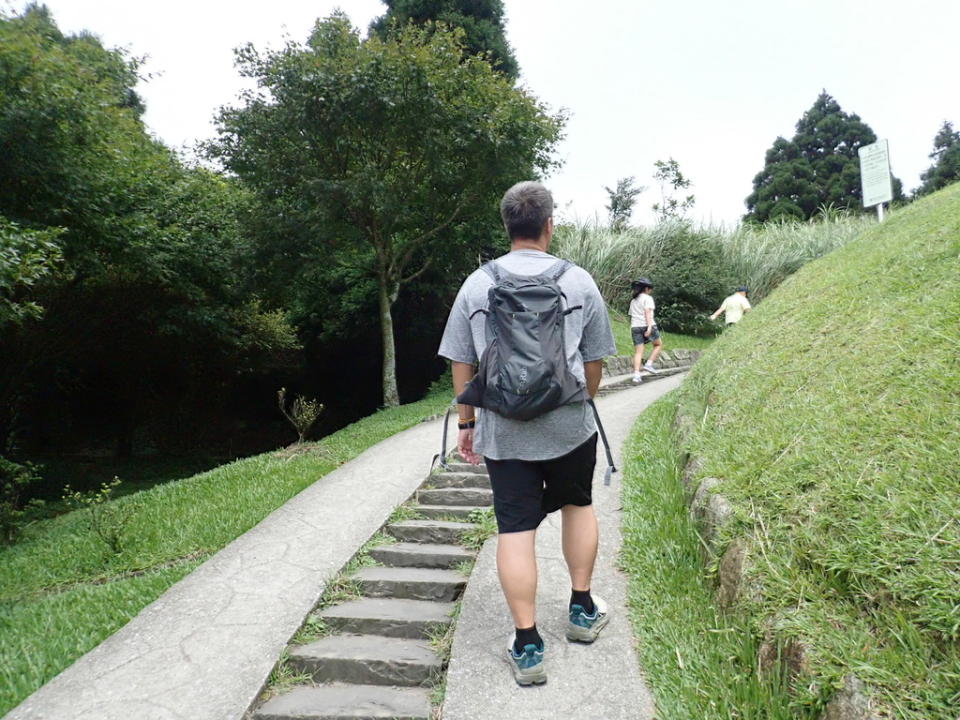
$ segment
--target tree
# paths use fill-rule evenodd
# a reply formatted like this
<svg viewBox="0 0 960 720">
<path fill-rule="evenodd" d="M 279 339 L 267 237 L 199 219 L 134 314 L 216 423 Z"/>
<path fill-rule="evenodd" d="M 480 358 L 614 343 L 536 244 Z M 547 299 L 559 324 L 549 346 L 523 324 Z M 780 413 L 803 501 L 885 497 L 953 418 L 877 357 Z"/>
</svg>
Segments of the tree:
<svg viewBox="0 0 960 720">
<path fill-rule="evenodd" d="M 610 202 L 606 207 L 609 213 L 611 231 L 619 232 L 627 228 L 637 196 L 641 194 L 646 188 L 642 186 L 634 187 L 635 177 L 630 177 L 618 179 L 615 191 L 608 187 L 603 187 L 609 196 Z"/>
<path fill-rule="evenodd" d="M 960 180 L 960 132 L 954 131 L 952 123 L 945 121 L 934 139 L 933 150 L 929 156 L 934 162 L 932 166 L 921 175 L 921 184 L 914 193 L 918 196 L 928 194 L 959 180 Z"/>
<path fill-rule="evenodd" d="M 661 202 L 653 204 L 652 208 L 658 215 L 658 220 L 662 222 L 672 219 L 682 218 L 695 204 L 695 196 L 691 194 L 680 200 L 673 195 L 677 192 L 688 189 L 693 183 L 680 172 L 678 162 L 671 157 L 668 161 L 659 160 L 654 163 L 655 167 L 654 179 L 658 182 L 661 192 Z"/>
<path fill-rule="evenodd" d="M 432 264 L 449 265 L 476 257 L 458 245 L 464 234 L 457 229 L 481 220 L 484 228 L 500 193 L 513 182 L 552 166 L 551 152 L 560 135 L 564 116 L 549 116 L 540 104 L 479 58 L 463 55 L 460 34 L 407 26 L 383 39 L 373 34 L 363 42 L 344 14 L 336 13 L 315 27 L 305 47 L 291 41 L 284 49 L 261 54 L 250 45 L 237 52 L 242 74 L 256 79 L 264 92 L 247 94 L 245 107 L 223 109 L 219 116 L 219 139 L 208 147 L 212 157 L 219 158 L 255 190 L 262 210 L 286 234 L 298 275 L 324 276 L 322 269 L 338 266 L 371 281 L 376 292 L 382 340 L 383 404 L 399 404 L 392 311 L 401 287 L 423 277 Z"/>
<path fill-rule="evenodd" d="M 845 113 L 835 99 L 824 90 L 797 123 L 795 136 L 790 141 L 779 136 L 766 154 L 764 169 L 754 177 L 754 191 L 745 199 L 748 210 L 745 220 L 763 222 L 784 217 L 810 219 L 823 207 L 852 210 L 863 210 L 858 149 L 877 141 L 874 131 L 856 115 Z M 902 183 L 894 177 L 894 200 L 903 199 Z"/>
<path fill-rule="evenodd" d="M 371 31 L 384 39 L 392 26 L 402 27 L 411 22 L 423 26 L 433 27 L 439 22 L 450 28 L 461 28 L 465 33 L 464 46 L 467 53 L 487 56 L 493 67 L 512 79 L 516 79 L 520 70 L 505 35 L 503 0 L 383 0 L 388 8 L 387 13 L 371 22 Z"/>
<path fill-rule="evenodd" d="M 28 319 L 36 319 L 42 315 L 43 309 L 38 303 L 27 296 L 28 291 L 53 273 L 62 261 L 62 252 L 55 239 L 62 232 L 58 229 L 26 230 L 0 216 L 0 328 L 9 323 L 21 323 Z"/>
<path fill-rule="evenodd" d="M 285 362 L 296 341 L 283 316 L 261 307 L 245 286 L 240 257 L 246 250 L 239 215 L 250 199 L 238 182 L 204 169 L 187 167 L 171 151 L 150 137 L 141 120 L 143 108 L 136 95 L 137 64 L 88 33 L 65 37 L 45 8 L 30 5 L 21 16 L 0 16 L 0 217 L 0 275 L 0 313 L 18 320 L 0 325 L 0 450 L 27 435 L 33 448 L 65 448 L 69 432 L 85 448 L 114 431 L 119 453 L 130 454 L 134 436 L 148 437 L 154 447 L 192 421 L 203 425 L 204 410 L 222 401 L 233 381 Z"/>
</svg>

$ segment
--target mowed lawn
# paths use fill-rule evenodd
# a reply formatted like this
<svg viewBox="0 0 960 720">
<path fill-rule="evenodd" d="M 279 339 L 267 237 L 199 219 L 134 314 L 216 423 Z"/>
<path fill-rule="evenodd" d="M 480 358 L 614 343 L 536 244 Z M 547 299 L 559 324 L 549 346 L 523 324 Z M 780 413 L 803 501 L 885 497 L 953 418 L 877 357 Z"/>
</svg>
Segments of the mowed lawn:
<svg viewBox="0 0 960 720">
<path fill-rule="evenodd" d="M 204 560 L 250 528 L 303 489 L 370 446 L 447 408 L 453 394 L 448 381 L 419 402 L 380 411 L 306 447 L 310 451 L 294 454 L 267 453 L 229 463 L 209 471 L 119 498 L 115 503 L 132 507 L 122 552 L 114 555 L 91 531 L 82 512 L 73 512 L 28 526 L 24 537 L 13 546 L 0 547 L 0 715 L 6 713 L 24 698 L 129 621 L 137 613 Z"/>
</svg>

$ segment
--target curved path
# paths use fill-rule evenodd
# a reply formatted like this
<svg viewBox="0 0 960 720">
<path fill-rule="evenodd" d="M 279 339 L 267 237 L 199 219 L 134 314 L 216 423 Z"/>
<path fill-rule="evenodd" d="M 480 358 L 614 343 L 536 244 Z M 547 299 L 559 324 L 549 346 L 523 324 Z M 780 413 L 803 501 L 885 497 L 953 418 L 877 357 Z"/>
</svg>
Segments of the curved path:
<svg viewBox="0 0 960 720">
<path fill-rule="evenodd" d="M 127 624 L 13 709 L 4 720 L 240 720 L 257 696 L 283 649 L 318 601 L 327 584 L 388 517 L 421 484 L 439 447 L 440 420 L 421 424 L 386 439 L 311 485 L 181 580 Z"/>
<path fill-rule="evenodd" d="M 568 643 L 564 636 L 570 584 L 561 549 L 559 514 L 554 512 L 541 526 L 536 540 L 540 576 L 538 596 L 538 629 L 546 640 L 547 685 L 522 688 L 515 684 L 506 660 L 506 645 L 513 625 L 497 579 L 495 561 L 496 538 L 485 543 L 467 586 L 454 639 L 442 717 L 446 720 L 498 720 L 509 717 L 533 719 L 588 718 L 644 720 L 654 717 L 653 700 L 640 671 L 626 609 L 626 577 L 615 567 L 620 546 L 622 459 L 623 444 L 638 414 L 656 399 L 680 384 L 683 376 L 678 375 L 598 399 L 598 405 L 619 471 L 610 487 L 603 486 L 604 461 L 601 453 L 594 479 L 594 502 L 600 526 L 600 547 L 592 588 L 610 604 L 611 621 L 592 646 Z"/>
<path fill-rule="evenodd" d="M 11 711 L 4 720 L 240 720 L 256 698 L 282 650 L 320 598 L 328 582 L 422 482 L 440 442 L 440 420 L 419 425 L 383 441 L 310 486 L 180 581 L 112 636 L 93 649 Z M 613 603 L 616 615 L 594 648 L 565 648 L 556 620 L 567 591 L 567 580 L 560 582 L 561 564 L 555 526 L 546 523 L 542 534 L 543 622 L 551 647 L 551 679 L 546 688 L 524 696 L 516 693 L 506 667 L 494 665 L 493 648 L 505 644 L 506 610 L 492 570 L 492 543 L 484 550 L 467 594 L 451 672 L 448 718 L 500 717 L 507 697 L 515 711 L 529 704 L 525 717 L 574 717 L 568 713 L 579 707 L 584 717 L 618 718 L 607 696 L 613 692 L 628 701 L 636 719 L 638 706 L 650 707 L 636 665 L 629 628 L 623 614 L 623 581 L 612 569 L 619 542 L 618 482 L 608 489 L 599 481 L 596 496 L 603 534 L 596 586 Z M 679 383 L 677 376 L 601 398 L 598 403 L 613 444 L 619 449 L 637 414 L 654 399 Z M 477 637 L 482 622 L 495 637 Z M 555 703 L 552 713 L 541 714 L 542 703 Z M 574 673 L 581 672 L 589 688 Z"/>
</svg>

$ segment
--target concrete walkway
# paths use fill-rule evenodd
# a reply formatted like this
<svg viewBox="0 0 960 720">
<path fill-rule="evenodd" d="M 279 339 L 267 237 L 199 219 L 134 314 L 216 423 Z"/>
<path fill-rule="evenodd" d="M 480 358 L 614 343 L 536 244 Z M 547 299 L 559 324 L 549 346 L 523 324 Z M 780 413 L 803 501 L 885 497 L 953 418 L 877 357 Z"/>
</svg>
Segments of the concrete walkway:
<svg viewBox="0 0 960 720">
<path fill-rule="evenodd" d="M 383 441 L 310 486 L 167 591 L 118 632 L 92 650 L 10 712 L 5 720 L 233 720 L 241 718 L 257 695 L 287 642 L 319 599 L 327 583 L 385 521 L 395 507 L 407 499 L 428 474 L 430 458 L 438 451 L 441 423 L 432 420 Z"/>
<path fill-rule="evenodd" d="M 513 625 L 497 579 L 495 561 L 496 538 L 486 542 L 466 589 L 454 640 L 442 717 L 446 720 L 499 720 L 505 717 L 536 719 L 581 718 L 645 720 L 654 717 L 653 701 L 639 669 L 632 632 L 626 613 L 626 577 L 615 568 L 621 541 L 621 518 L 622 446 L 638 414 L 657 398 L 679 385 L 683 376 L 675 376 L 612 394 L 597 401 L 619 471 L 609 488 L 602 485 L 605 462 L 600 452 L 594 482 L 594 502 L 600 525 L 600 547 L 592 588 L 609 603 L 612 619 L 593 646 L 568 643 L 564 636 L 570 584 L 561 549 L 559 513 L 554 513 L 542 524 L 536 541 L 540 579 L 538 598 L 538 629 L 546 641 L 547 685 L 523 688 L 516 685 L 506 661 L 506 647 Z"/>
</svg>

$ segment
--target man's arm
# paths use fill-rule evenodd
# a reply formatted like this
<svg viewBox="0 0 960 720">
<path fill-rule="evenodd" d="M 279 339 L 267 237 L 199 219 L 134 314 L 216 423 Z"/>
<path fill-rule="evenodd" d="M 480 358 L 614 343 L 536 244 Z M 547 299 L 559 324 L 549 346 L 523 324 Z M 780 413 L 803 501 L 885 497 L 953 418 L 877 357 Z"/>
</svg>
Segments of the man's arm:
<svg viewBox="0 0 960 720">
<path fill-rule="evenodd" d="M 456 395 L 460 395 L 464 390 L 468 382 L 472 380 L 476 373 L 476 367 L 472 364 L 452 361 L 452 372 L 454 391 Z M 475 411 L 473 406 L 458 404 L 459 421 L 464 422 L 475 418 Z"/>
<path fill-rule="evenodd" d="M 721 304 L 714 314 L 710 316 L 710 320 L 715 320 L 721 314 L 725 312 L 727 307 L 727 298 Z"/>
<path fill-rule="evenodd" d="M 471 363 L 452 361 L 451 365 L 454 390 L 456 395 L 460 395 L 464 390 L 467 384 L 476 375 L 476 367 Z M 458 450 L 463 458 L 471 464 L 478 465 L 482 459 L 473 449 L 473 442 L 474 428 L 458 430 Z M 475 419 L 475 408 L 469 405 L 458 404 L 458 422 L 467 422 Z"/>
<path fill-rule="evenodd" d="M 602 377 L 603 359 L 593 361 L 584 363 L 584 368 L 587 390 L 591 398 L 595 397 L 598 391 L 600 382 Z"/>
</svg>

